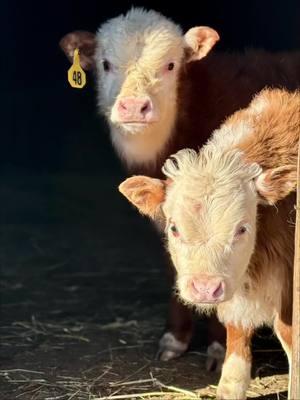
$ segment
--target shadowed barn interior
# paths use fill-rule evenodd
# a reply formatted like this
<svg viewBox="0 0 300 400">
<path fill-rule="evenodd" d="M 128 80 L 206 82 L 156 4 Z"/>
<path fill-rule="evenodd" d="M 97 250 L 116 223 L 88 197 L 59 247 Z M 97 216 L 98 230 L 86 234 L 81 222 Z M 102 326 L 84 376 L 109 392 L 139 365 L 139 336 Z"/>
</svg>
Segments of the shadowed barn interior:
<svg viewBox="0 0 300 400">
<path fill-rule="evenodd" d="M 171 18 L 185 29 L 197 25 L 207 25 L 216 29 L 222 37 L 215 50 L 240 51 L 246 48 L 261 48 L 276 52 L 300 48 L 300 3 L 295 0 L 272 2 L 207 1 L 170 4 L 154 1 L 119 2 L 81 1 L 67 1 L 31 2 L 12 1 L 2 5 L 1 15 L 4 32 L 1 63 L 0 208 L 0 282 L 1 297 L 0 358 L 0 400 L 89 399 L 146 392 L 171 391 L 173 386 L 187 390 L 205 388 L 207 396 L 213 393 L 218 380 L 218 373 L 208 373 L 205 368 L 206 356 L 206 324 L 203 318 L 198 320 L 197 332 L 189 352 L 179 359 L 166 363 L 156 360 L 157 343 L 164 329 L 169 290 L 164 264 L 163 247 L 150 222 L 139 215 L 118 192 L 117 187 L 126 174 L 112 148 L 104 119 L 98 115 L 93 74 L 87 73 L 87 86 L 81 90 L 72 89 L 67 81 L 68 61 L 57 43 L 67 33 L 80 28 L 94 32 L 101 23 L 128 10 L 132 5 L 152 8 Z M 255 338 L 253 382 L 248 394 L 261 399 L 286 398 L 287 363 L 283 352 L 270 331 L 264 331 Z M 160 397 L 171 399 L 189 395 L 174 390 L 174 397 Z"/>
</svg>

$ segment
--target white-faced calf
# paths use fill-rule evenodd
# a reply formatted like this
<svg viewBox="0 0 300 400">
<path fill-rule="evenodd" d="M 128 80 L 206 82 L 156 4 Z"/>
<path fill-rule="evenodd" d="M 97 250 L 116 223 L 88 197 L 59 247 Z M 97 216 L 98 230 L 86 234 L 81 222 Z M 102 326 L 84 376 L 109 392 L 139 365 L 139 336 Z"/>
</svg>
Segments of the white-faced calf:
<svg viewBox="0 0 300 400">
<path fill-rule="evenodd" d="M 266 85 L 281 86 L 292 89 L 300 85 L 300 53 L 270 54 L 263 51 L 250 51 L 243 54 L 233 54 L 219 53 L 207 55 L 219 39 L 218 33 L 211 28 L 204 26 L 193 27 L 184 34 L 179 26 L 157 12 L 134 8 L 125 15 L 121 15 L 102 24 L 96 34 L 84 31 L 76 31 L 68 34 L 61 40 L 60 45 L 71 61 L 76 47 L 80 49 L 82 68 L 94 70 L 97 82 L 99 110 L 106 118 L 109 124 L 112 143 L 130 173 L 144 174 L 158 178 L 162 177 L 161 166 L 168 156 L 185 147 L 197 149 L 205 143 L 212 131 L 218 127 L 224 119 L 240 108 L 248 105 L 252 96 Z M 192 331 L 192 320 L 190 311 L 173 298 L 171 302 L 170 316 L 167 331 L 160 343 L 162 359 L 169 359 L 182 353 L 188 346 Z"/>
<path fill-rule="evenodd" d="M 183 301 L 202 311 L 217 310 L 218 317 L 225 324 L 227 331 L 227 351 L 217 395 L 221 399 L 244 399 L 250 378 L 251 362 L 250 342 L 254 329 L 265 324 L 272 325 L 290 360 L 291 352 L 292 289 L 294 242 L 294 213 L 298 145 L 300 133 L 300 92 L 291 93 L 281 90 L 264 90 L 252 102 L 248 108 L 237 112 L 215 131 L 210 141 L 197 153 L 193 150 L 183 149 L 167 160 L 162 168 L 167 180 L 161 180 L 140 176 L 129 178 L 120 185 L 120 191 L 146 215 L 165 219 L 167 246 L 177 271 L 177 290 Z"/>
</svg>

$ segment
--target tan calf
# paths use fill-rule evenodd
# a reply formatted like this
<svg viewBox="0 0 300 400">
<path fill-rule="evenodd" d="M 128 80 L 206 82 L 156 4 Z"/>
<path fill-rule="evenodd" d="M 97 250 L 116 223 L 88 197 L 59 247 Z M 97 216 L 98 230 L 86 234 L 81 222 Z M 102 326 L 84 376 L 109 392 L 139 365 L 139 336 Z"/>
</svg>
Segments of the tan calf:
<svg viewBox="0 0 300 400">
<path fill-rule="evenodd" d="M 237 112 L 212 134 L 212 139 L 197 153 L 191 150 L 181 150 L 165 162 L 163 169 L 168 181 L 139 176 L 130 178 L 120 185 L 120 191 L 143 213 L 165 219 L 166 223 L 167 246 L 177 271 L 177 290 L 183 301 L 201 311 L 209 312 L 216 310 L 219 318 L 227 328 L 227 352 L 218 389 L 218 399 L 244 399 L 250 378 L 251 362 L 250 342 L 253 331 L 264 324 L 272 325 L 290 360 L 291 348 L 292 283 L 294 244 L 294 215 L 297 152 L 300 130 L 300 93 L 289 93 L 283 90 L 263 90 L 252 102 L 248 108 Z"/>
</svg>

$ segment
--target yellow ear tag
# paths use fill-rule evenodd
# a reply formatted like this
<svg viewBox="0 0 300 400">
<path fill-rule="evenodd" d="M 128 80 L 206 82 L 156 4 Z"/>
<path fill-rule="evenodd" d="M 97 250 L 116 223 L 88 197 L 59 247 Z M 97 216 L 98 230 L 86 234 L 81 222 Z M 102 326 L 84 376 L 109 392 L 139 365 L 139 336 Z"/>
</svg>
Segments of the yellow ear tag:
<svg viewBox="0 0 300 400">
<path fill-rule="evenodd" d="M 73 64 L 68 71 L 68 80 L 70 84 L 73 88 L 78 88 L 80 89 L 84 87 L 86 83 L 86 75 L 80 64 L 79 50 L 77 47 L 74 52 L 73 60 Z"/>
</svg>

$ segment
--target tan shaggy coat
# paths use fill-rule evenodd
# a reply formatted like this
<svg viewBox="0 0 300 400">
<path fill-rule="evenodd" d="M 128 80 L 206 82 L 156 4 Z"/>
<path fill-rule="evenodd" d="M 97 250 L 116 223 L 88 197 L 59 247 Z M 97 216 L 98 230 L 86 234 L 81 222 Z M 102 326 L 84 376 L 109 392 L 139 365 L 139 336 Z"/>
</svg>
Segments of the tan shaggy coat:
<svg viewBox="0 0 300 400">
<path fill-rule="evenodd" d="M 294 241 L 295 198 L 297 154 L 300 131 L 300 92 L 291 93 L 277 89 L 267 89 L 256 96 L 248 108 L 237 112 L 215 131 L 209 141 L 198 153 L 192 150 L 181 150 L 165 162 L 163 170 L 169 180 L 161 180 L 140 176 L 130 178 L 120 185 L 121 192 L 144 213 L 154 217 L 160 216 L 165 219 L 167 245 L 177 272 L 177 285 L 179 294 L 186 303 L 200 310 L 216 309 L 219 317 L 227 328 L 227 350 L 217 394 L 220 399 L 244 399 L 250 378 L 251 364 L 251 338 L 255 329 L 266 324 L 273 327 L 290 361 L 291 354 L 292 292 Z"/>
</svg>

